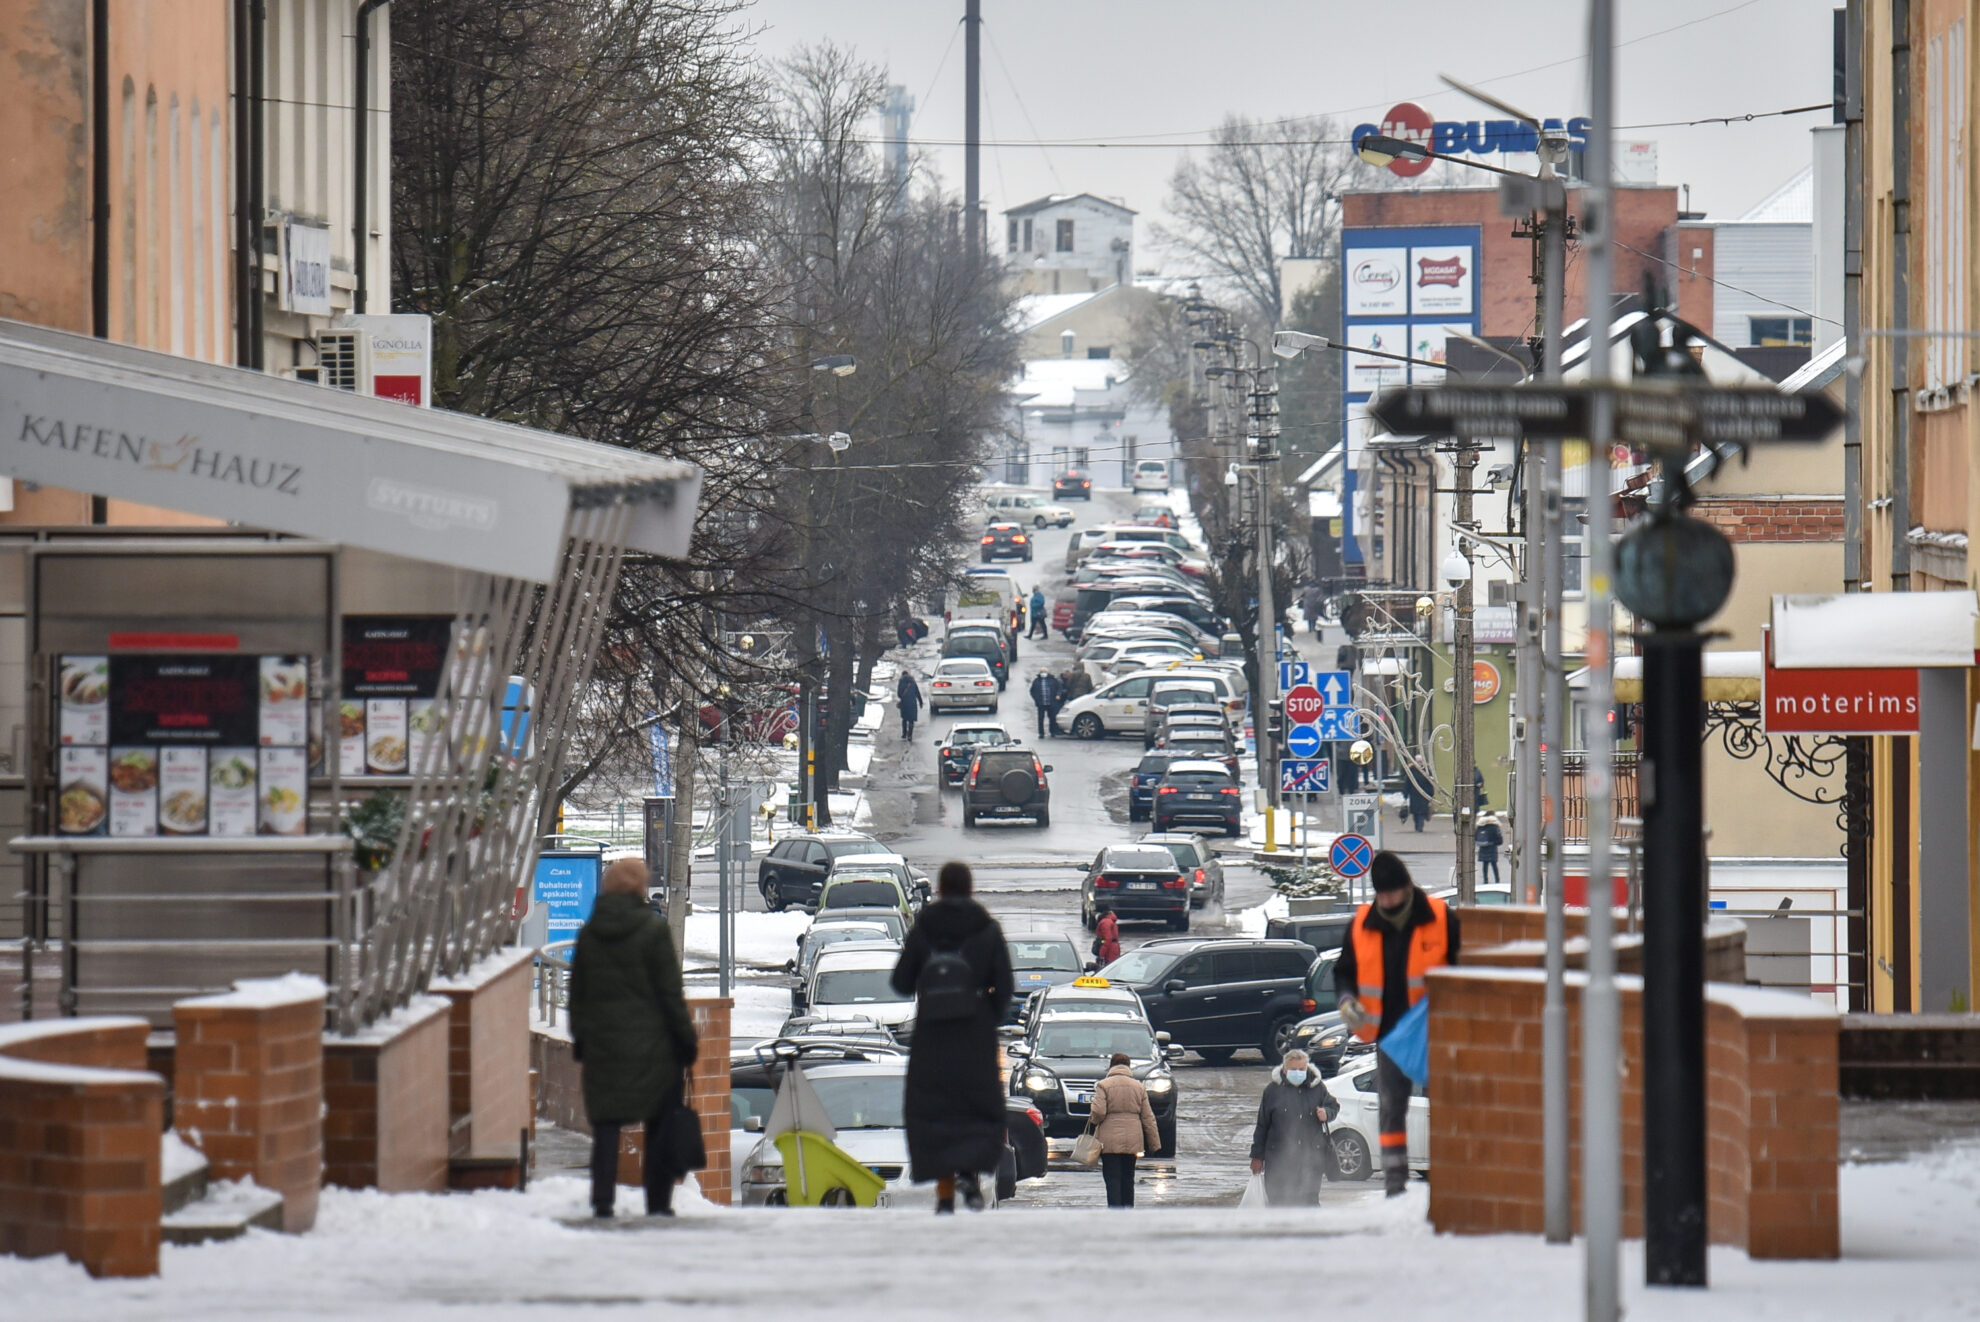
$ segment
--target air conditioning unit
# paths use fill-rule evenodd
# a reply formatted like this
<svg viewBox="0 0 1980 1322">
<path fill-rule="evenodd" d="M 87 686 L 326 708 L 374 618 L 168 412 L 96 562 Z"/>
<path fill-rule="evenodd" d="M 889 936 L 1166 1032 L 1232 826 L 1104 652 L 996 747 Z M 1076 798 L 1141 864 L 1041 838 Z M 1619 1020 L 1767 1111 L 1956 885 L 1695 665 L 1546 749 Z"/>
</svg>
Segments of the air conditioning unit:
<svg viewBox="0 0 1980 1322">
<path fill-rule="evenodd" d="M 322 385 L 366 395 L 374 394 L 373 370 L 370 332 L 349 327 L 320 331 L 316 336 L 318 355 L 317 380 Z"/>
</svg>

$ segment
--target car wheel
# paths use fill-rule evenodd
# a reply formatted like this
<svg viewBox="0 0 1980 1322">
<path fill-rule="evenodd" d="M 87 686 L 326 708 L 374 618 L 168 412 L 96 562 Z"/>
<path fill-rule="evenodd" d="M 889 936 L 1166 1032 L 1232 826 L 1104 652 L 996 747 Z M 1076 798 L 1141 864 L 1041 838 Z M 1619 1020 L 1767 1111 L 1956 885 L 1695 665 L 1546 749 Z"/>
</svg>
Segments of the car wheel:
<svg viewBox="0 0 1980 1322">
<path fill-rule="evenodd" d="M 1293 1046 L 1293 1035 L 1299 1021 L 1296 1016 L 1284 1016 L 1274 1021 L 1260 1047 L 1261 1054 L 1268 1065 L 1276 1065 Z"/>
<path fill-rule="evenodd" d="M 785 903 L 780 890 L 774 886 L 765 886 L 761 888 L 766 907 L 771 912 L 779 912 L 783 910 Z"/>
<path fill-rule="evenodd" d="M 766 1196 L 765 1205 L 775 1207 L 788 1207 L 787 1191 L 781 1187 L 770 1191 Z"/>
<path fill-rule="evenodd" d="M 831 1208 L 848 1208 L 856 1206 L 856 1201 L 851 1191 L 843 1186 L 835 1186 L 823 1192 L 819 1206 Z"/>
<path fill-rule="evenodd" d="M 1174 1159 L 1176 1152 L 1176 1120 L 1173 1112 L 1166 1120 L 1158 1119 L 1157 1123 L 1159 1144 L 1158 1149 L 1149 1155 L 1156 1158 Z"/>
<path fill-rule="evenodd" d="M 1086 712 L 1077 717 L 1073 722 L 1072 733 L 1075 737 L 1085 740 L 1097 740 L 1104 735 L 1104 728 L 1100 718 L 1092 712 Z"/>
<path fill-rule="evenodd" d="M 1050 824 L 1050 814 L 1049 809 L 1041 809 L 1038 813 L 1036 819 L 1036 824 L 1041 828 L 1049 828 Z"/>
<path fill-rule="evenodd" d="M 1090 909 L 1082 902 L 1081 913 L 1081 922 L 1084 929 L 1088 931 L 1093 931 L 1097 929 L 1097 920 Z"/>
<path fill-rule="evenodd" d="M 1218 1065 L 1228 1062 L 1234 1054 L 1234 1048 L 1224 1047 L 1201 1047 L 1192 1049 L 1202 1060 L 1209 1064 Z"/>
<path fill-rule="evenodd" d="M 1168 925 L 1171 930 L 1184 932 L 1188 931 L 1190 924 L 1190 918 L 1187 910 L 1179 914 L 1173 915 L 1168 919 Z"/>
<path fill-rule="evenodd" d="M 1241 834 L 1241 824 L 1234 822 L 1227 827 L 1225 832 L 1228 837 L 1234 838 Z"/>
<path fill-rule="evenodd" d="M 1153 825 L 1153 831 L 1156 833 L 1163 833 L 1169 831 L 1171 824 L 1166 822 L 1161 819 L 1155 819 Z"/>
<path fill-rule="evenodd" d="M 1130 804 L 1128 811 L 1128 819 L 1131 823 L 1144 820 L 1145 814 Z"/>
<path fill-rule="evenodd" d="M 1015 1150 L 1007 1143 L 1003 1152 L 996 1175 L 995 1190 L 997 1199 L 1001 1202 L 1013 1198 L 1017 1191 L 1017 1162 Z"/>
<path fill-rule="evenodd" d="M 1366 1181 L 1372 1173 L 1372 1163 L 1368 1146 L 1365 1139 L 1355 1131 L 1335 1129 L 1332 1134 L 1337 1166 L 1343 1181 Z"/>
</svg>

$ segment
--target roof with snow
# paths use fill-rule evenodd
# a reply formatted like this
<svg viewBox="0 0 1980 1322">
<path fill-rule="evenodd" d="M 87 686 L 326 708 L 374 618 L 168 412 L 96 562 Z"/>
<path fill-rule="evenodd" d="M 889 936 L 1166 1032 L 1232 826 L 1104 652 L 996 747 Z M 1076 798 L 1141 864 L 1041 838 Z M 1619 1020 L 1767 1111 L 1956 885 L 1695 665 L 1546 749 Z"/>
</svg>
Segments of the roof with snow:
<svg viewBox="0 0 1980 1322">
<path fill-rule="evenodd" d="M 1012 386 L 1012 397 L 1023 407 L 1072 407 L 1080 394 L 1102 394 L 1127 380 L 1130 374 L 1126 363 L 1118 359 L 1032 359 L 1024 364 L 1022 377 Z"/>
<path fill-rule="evenodd" d="M 1812 222 L 1814 201 L 1811 163 L 1738 218 L 1738 222 L 1763 223 Z"/>
<path fill-rule="evenodd" d="M 1017 299 L 1015 305 L 1016 329 L 1021 333 L 1030 331 L 1096 297 L 1095 292 L 1024 295 Z"/>
<path fill-rule="evenodd" d="M 1053 194 L 1004 210 L 1005 216 L 1020 216 L 1050 207 L 1078 200 L 1089 201 L 1101 207 L 1113 210 L 1129 216 L 1139 214 L 1117 201 L 1084 192 L 1076 194 Z"/>
</svg>

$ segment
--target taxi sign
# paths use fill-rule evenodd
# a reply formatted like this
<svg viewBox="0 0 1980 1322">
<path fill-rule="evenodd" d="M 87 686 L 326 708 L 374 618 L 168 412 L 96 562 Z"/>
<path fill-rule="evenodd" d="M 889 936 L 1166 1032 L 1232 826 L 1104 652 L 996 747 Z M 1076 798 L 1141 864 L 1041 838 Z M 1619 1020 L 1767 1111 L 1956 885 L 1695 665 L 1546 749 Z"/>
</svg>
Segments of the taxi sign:
<svg viewBox="0 0 1980 1322">
<path fill-rule="evenodd" d="M 1090 988 L 1105 989 L 1111 986 L 1110 981 L 1103 977 L 1087 975 L 1074 979 L 1071 985 L 1080 988 Z"/>
</svg>

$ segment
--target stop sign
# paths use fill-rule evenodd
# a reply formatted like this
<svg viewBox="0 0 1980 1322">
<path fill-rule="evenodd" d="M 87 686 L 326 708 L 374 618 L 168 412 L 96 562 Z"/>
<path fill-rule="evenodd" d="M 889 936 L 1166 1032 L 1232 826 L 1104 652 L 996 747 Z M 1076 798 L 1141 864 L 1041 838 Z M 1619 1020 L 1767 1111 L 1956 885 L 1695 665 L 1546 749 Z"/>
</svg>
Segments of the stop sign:
<svg viewBox="0 0 1980 1322">
<path fill-rule="evenodd" d="M 1311 685 L 1300 685 L 1292 688 L 1285 694 L 1283 707 L 1287 722 L 1294 724 L 1312 724 L 1318 721 L 1322 715 L 1325 705 L 1323 697 L 1317 688 Z"/>
</svg>

